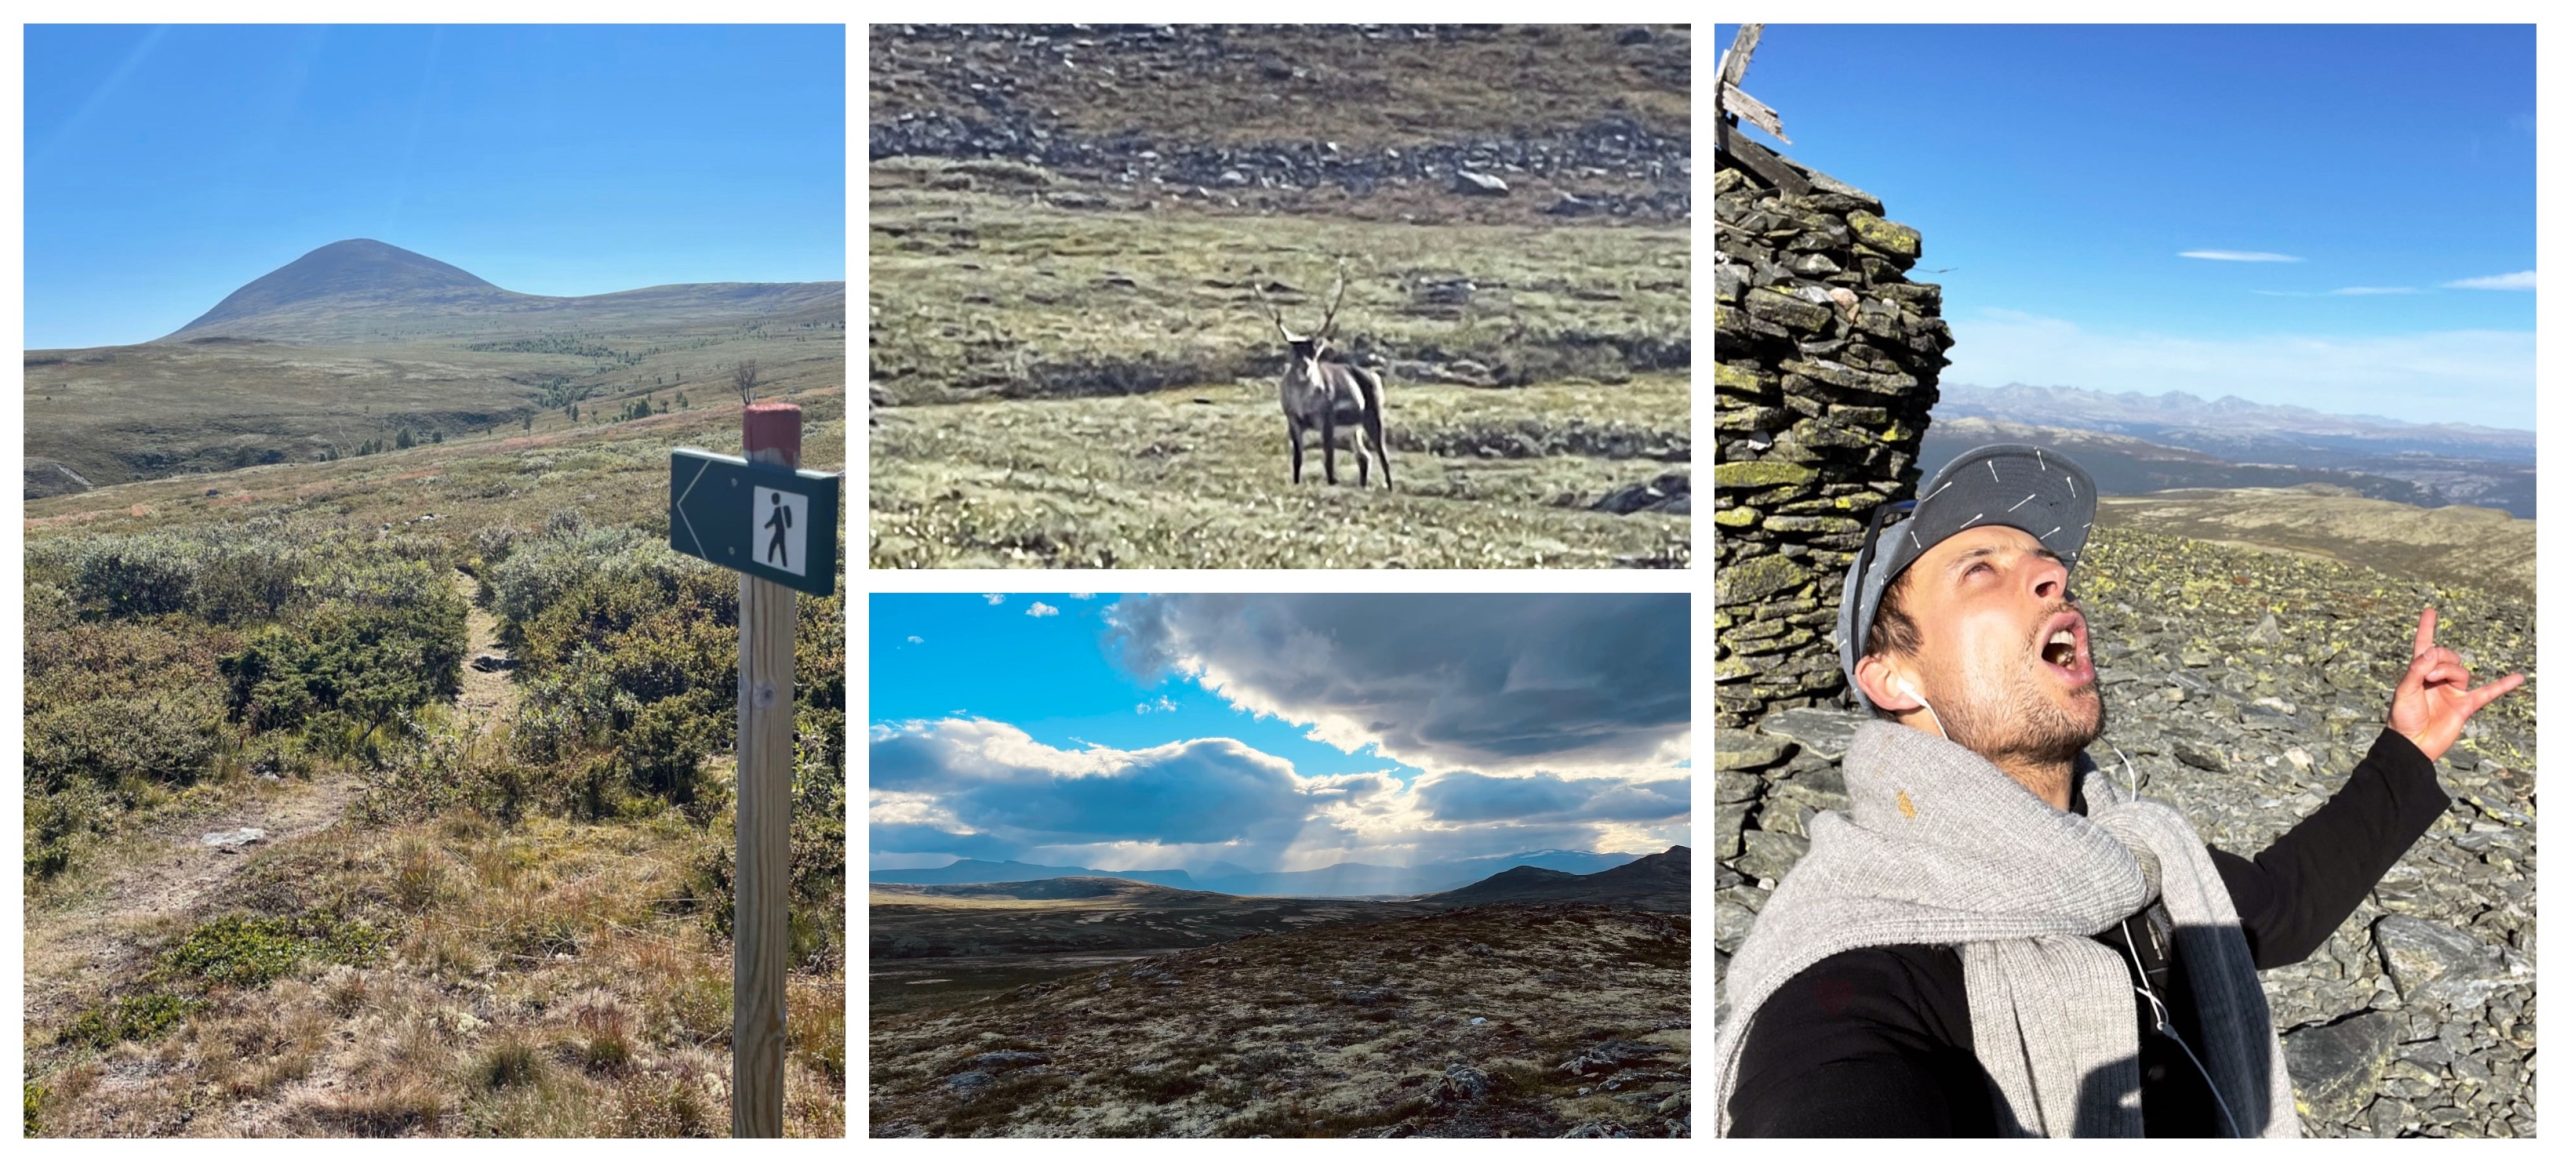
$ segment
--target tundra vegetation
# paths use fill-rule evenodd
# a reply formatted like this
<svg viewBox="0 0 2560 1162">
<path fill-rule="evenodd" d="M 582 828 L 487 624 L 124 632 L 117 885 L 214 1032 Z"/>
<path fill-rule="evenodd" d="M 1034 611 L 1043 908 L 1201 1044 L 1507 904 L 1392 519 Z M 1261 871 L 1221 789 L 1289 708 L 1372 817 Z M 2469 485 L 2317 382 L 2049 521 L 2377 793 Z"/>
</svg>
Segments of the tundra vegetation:
<svg viewBox="0 0 2560 1162">
<path fill-rule="evenodd" d="M 727 1133 L 736 577 L 665 548 L 667 449 L 735 446 L 734 412 L 696 407 L 394 446 L 371 456 L 137 483 L 31 502 L 26 527 L 24 829 L 26 1129 L 44 1135 L 715 1135 Z M 786 1124 L 791 1135 L 837 1136 L 844 1129 L 844 603 L 801 597 L 797 630 Z M 841 388 L 783 390 L 809 410 L 809 466 L 832 468 L 843 437 Z"/>
<path fill-rule="evenodd" d="M 1030 29 L 885 29 L 873 38 L 870 239 L 871 562 L 878 567 L 1685 567 L 1691 548 L 1687 30 L 1287 28 L 1095 29 L 1067 37 Z M 1289 427 L 1277 402 L 1287 353 L 1255 294 L 1313 319 L 1339 262 L 1350 266 L 1336 346 L 1385 378 L 1384 439 L 1397 474 L 1393 493 L 1289 480 Z"/>
</svg>

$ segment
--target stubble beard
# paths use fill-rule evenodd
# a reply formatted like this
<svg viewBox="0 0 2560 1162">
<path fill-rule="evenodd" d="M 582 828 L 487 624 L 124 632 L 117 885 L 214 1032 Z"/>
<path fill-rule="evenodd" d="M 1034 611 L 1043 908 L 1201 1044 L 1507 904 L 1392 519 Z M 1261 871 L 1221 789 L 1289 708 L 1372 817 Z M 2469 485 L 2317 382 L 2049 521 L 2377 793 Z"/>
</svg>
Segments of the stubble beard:
<svg viewBox="0 0 2560 1162">
<path fill-rule="evenodd" d="M 2097 680 L 2068 692 L 2060 704 L 2030 676 L 2021 676 L 1987 697 L 1954 697 L 1938 710 L 1946 716 L 1941 729 L 1952 731 L 1954 740 L 1996 764 L 2069 764 L 2104 732 L 2105 708 Z M 2095 705 L 2095 714 L 2083 721 L 2076 705 L 2084 698 Z"/>
</svg>

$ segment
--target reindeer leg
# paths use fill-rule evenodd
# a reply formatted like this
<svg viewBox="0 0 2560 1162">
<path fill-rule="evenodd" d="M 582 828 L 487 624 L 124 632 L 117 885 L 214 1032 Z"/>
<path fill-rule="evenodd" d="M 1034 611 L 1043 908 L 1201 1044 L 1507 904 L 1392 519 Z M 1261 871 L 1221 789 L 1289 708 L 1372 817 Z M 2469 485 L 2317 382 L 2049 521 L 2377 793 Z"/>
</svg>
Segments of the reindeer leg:
<svg viewBox="0 0 2560 1162">
<path fill-rule="evenodd" d="M 1288 425 L 1291 455 L 1292 485 L 1301 484 L 1303 462 L 1302 429 L 1293 422 Z"/>
<path fill-rule="evenodd" d="M 1376 408 L 1372 407 L 1363 417 L 1363 425 L 1367 434 L 1369 445 L 1373 448 L 1388 491 L 1393 491 L 1392 472 L 1388 461 L 1383 432 L 1382 418 Z"/>
<path fill-rule="evenodd" d="M 1336 472 L 1335 447 L 1336 431 L 1333 417 L 1329 407 L 1323 419 L 1321 432 L 1326 484 L 1331 485 L 1339 484 Z"/>
<path fill-rule="evenodd" d="M 1349 441 L 1358 469 L 1358 486 L 1365 490 L 1369 482 L 1369 458 L 1366 445 L 1359 432 L 1355 429 L 1349 435 Z"/>
</svg>

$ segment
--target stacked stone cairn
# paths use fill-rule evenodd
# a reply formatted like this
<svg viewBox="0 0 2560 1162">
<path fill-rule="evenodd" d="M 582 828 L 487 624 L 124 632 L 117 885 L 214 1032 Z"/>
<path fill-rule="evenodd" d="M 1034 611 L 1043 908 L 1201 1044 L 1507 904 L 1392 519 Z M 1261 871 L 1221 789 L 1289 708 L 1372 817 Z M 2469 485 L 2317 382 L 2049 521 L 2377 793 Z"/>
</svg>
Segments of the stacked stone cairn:
<svg viewBox="0 0 2560 1162">
<path fill-rule="evenodd" d="M 1940 287 L 1904 278 L 1922 252 L 1919 232 L 1885 218 L 1879 199 L 1824 174 L 1797 167 L 1810 190 L 1785 194 L 1720 151 L 1714 180 L 1716 708 L 1718 728 L 1743 728 L 1773 710 L 1835 702 L 1844 695 L 1832 634 L 1843 579 L 1876 505 L 1911 495 L 1918 481 L 1915 460 L 1952 339 L 1940 315 Z"/>
</svg>

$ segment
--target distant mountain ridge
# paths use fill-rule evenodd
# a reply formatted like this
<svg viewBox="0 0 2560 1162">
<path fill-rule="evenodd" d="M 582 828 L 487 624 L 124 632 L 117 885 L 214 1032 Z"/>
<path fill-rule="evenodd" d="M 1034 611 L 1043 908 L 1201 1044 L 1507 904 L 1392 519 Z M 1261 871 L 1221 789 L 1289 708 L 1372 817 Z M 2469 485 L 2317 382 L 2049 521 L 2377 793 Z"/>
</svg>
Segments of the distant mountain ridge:
<svg viewBox="0 0 2560 1162">
<path fill-rule="evenodd" d="M 940 868 L 872 870 L 869 877 L 871 883 L 939 885 L 1011 883 L 1055 879 L 1119 879 L 1185 889 L 1198 887 L 1186 872 L 1179 869 L 1106 871 L 1086 868 L 1040 865 L 1011 861 L 959 860 Z"/>
<path fill-rule="evenodd" d="M 1933 418 L 1969 416 L 2136 434 L 2143 428 L 2189 430 L 2200 436 L 2229 438 L 2249 432 L 2298 439 L 2331 438 L 2392 441 L 2405 446 L 2441 442 L 2459 445 L 2476 455 L 2499 451 L 2530 456 L 2535 444 L 2534 432 L 2454 422 L 2416 423 L 2366 415 L 2333 414 L 2295 405 L 2263 404 L 2229 395 L 2211 400 L 2179 390 L 2152 394 L 2011 383 L 1994 389 L 1964 384 L 1945 384 Z"/>
<path fill-rule="evenodd" d="M 1213 865 L 1196 875 L 1182 869 L 1110 870 L 963 859 L 939 868 L 873 870 L 869 882 L 883 884 L 943 884 L 998 883 L 1069 877 L 1113 878 L 1242 896 L 1330 897 L 1421 895 L 1463 886 L 1506 868 L 1528 866 L 1568 874 L 1600 872 L 1638 861 L 1635 854 L 1547 850 L 1510 855 L 1442 861 L 1407 868 L 1351 863 L 1295 872 L 1254 872 L 1228 864 Z"/>
<path fill-rule="evenodd" d="M 842 315 L 843 282 L 675 284 L 588 296 L 540 296 L 506 290 L 453 265 L 374 239 L 348 239 L 324 245 L 238 288 L 205 313 L 159 342 L 243 339 L 337 342 L 385 335 L 516 333 L 694 322 L 730 317 L 816 318 Z"/>
<path fill-rule="evenodd" d="M 2102 493 L 2113 496 L 2143 495 L 2176 489 L 2289 488 L 2304 485 L 2333 485 L 2364 497 L 2429 508 L 2460 504 L 2499 509 L 2525 520 L 2535 516 L 2536 450 L 2534 433 L 2456 423 L 2424 425 L 2360 416 L 2334 416 L 2299 407 L 2263 405 L 2231 397 L 2211 401 L 2176 391 L 2157 396 L 2014 384 L 1994 390 L 1953 384 L 1944 389 L 1918 455 L 1920 471 L 1929 473 L 1974 446 L 2008 442 L 2032 442 L 2068 455 L 2089 471 Z"/>
<path fill-rule="evenodd" d="M 1515 867 L 1465 887 L 1432 895 L 1426 902 L 1460 904 L 1532 903 L 1603 903 L 1630 906 L 1652 911 L 1687 913 L 1690 907 L 1691 853 L 1687 846 L 1677 846 L 1607 870 L 1579 875 L 1526 866 Z"/>
</svg>

